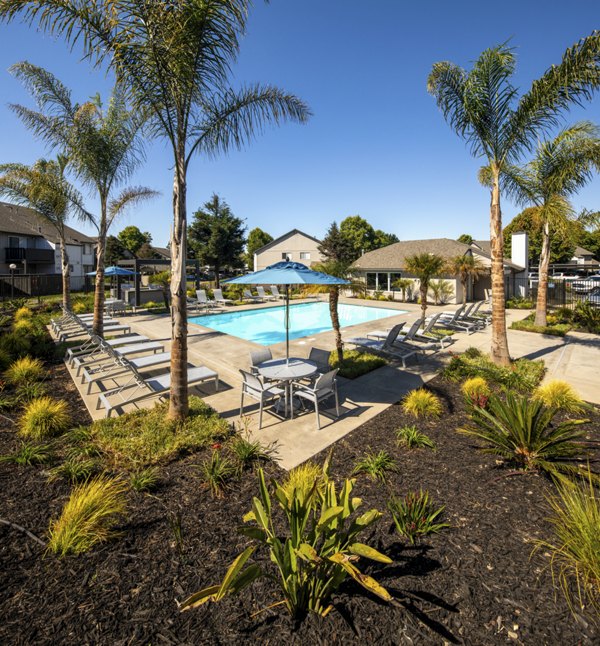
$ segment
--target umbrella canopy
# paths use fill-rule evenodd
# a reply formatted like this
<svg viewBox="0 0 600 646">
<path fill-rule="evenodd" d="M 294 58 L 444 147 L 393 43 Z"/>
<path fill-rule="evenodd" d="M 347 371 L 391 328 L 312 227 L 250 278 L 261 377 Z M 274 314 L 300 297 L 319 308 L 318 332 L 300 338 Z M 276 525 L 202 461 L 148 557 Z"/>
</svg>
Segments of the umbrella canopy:
<svg viewBox="0 0 600 646">
<path fill-rule="evenodd" d="M 285 300 L 286 357 L 289 360 L 289 285 L 345 285 L 351 283 L 347 280 L 312 270 L 303 264 L 290 261 L 282 261 L 269 266 L 265 269 L 232 279 L 227 280 L 222 282 L 230 284 L 255 285 L 286 285 Z"/>
<path fill-rule="evenodd" d="M 132 276 L 136 274 L 136 272 L 117 266 L 107 266 L 104 273 L 106 277 L 114 276 Z M 96 276 L 96 271 L 92 271 L 85 274 L 91 276 Z"/>
</svg>

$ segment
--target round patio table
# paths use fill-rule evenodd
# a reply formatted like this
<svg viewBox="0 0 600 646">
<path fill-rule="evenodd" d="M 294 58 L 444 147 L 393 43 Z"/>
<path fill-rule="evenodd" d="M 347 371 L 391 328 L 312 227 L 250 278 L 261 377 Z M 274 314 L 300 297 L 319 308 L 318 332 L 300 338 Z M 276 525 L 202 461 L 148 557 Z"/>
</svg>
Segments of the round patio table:
<svg viewBox="0 0 600 646">
<path fill-rule="evenodd" d="M 257 366 L 258 373 L 266 379 L 285 382 L 285 408 L 284 415 L 287 416 L 289 407 L 290 412 L 290 416 L 293 420 L 293 404 L 290 391 L 292 382 L 304 378 L 309 377 L 317 373 L 318 367 L 316 363 L 307 359 L 289 357 L 289 359 L 274 359 L 266 361 Z"/>
</svg>

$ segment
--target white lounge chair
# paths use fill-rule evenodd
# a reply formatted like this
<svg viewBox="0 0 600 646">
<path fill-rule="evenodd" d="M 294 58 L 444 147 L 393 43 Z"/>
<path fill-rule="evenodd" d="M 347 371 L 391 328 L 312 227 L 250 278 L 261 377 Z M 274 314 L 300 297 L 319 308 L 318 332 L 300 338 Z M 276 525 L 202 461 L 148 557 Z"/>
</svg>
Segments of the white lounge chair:
<svg viewBox="0 0 600 646">
<path fill-rule="evenodd" d="M 95 335 L 91 335 L 87 341 L 79 346 L 68 349 L 65 356 L 65 360 L 72 365 L 75 358 L 84 356 L 88 358 L 97 353 L 102 353 L 102 348 L 101 341 L 112 347 L 148 341 L 149 337 L 137 334 L 131 334 L 118 337 L 108 340 L 104 340 Z"/>
<path fill-rule="evenodd" d="M 257 303 L 264 301 L 260 294 L 257 296 L 252 295 L 252 294 L 249 289 L 244 289 L 243 292 L 243 299 L 241 300 Z"/>
<path fill-rule="evenodd" d="M 213 291 L 214 299 L 217 304 L 229 305 L 233 303 L 234 302 L 230 299 L 223 298 L 222 289 L 219 288 L 215 288 Z"/>
<path fill-rule="evenodd" d="M 206 290 L 202 289 L 198 289 L 200 290 L 196 290 L 197 302 L 200 307 L 206 307 L 207 309 L 216 308 L 218 307 L 217 303 L 213 300 L 207 298 Z"/>
<path fill-rule="evenodd" d="M 418 354 L 422 352 L 422 348 L 402 346 L 394 345 L 404 323 L 400 323 L 393 327 L 390 331 L 387 338 L 383 341 L 357 337 L 346 340 L 346 344 L 356 345 L 357 349 L 379 353 L 401 360 L 403 367 L 406 367 L 406 359 L 414 356 L 418 358 Z"/>
<path fill-rule="evenodd" d="M 259 297 L 263 299 L 263 300 L 272 301 L 277 299 L 277 297 L 271 294 L 267 294 L 264 287 L 259 285 L 256 289 L 257 289 L 257 293 Z"/>
<path fill-rule="evenodd" d="M 284 299 L 286 295 L 282 295 L 279 291 L 277 286 L 275 285 L 271 285 L 270 289 L 273 296 L 278 299 Z"/>
<path fill-rule="evenodd" d="M 106 346 L 103 341 L 102 348 L 103 352 L 102 355 L 91 359 L 84 357 L 78 357 L 73 360 L 73 366 L 76 370 L 76 376 L 79 376 L 84 368 L 89 371 L 90 366 L 98 366 L 92 370 L 101 370 L 106 365 L 108 368 L 114 361 L 115 356 L 124 357 L 137 354 L 151 352 L 155 353 L 164 351 L 164 346 L 161 342 L 153 341 L 147 341 L 149 342 L 135 343 L 115 348 Z"/>
</svg>

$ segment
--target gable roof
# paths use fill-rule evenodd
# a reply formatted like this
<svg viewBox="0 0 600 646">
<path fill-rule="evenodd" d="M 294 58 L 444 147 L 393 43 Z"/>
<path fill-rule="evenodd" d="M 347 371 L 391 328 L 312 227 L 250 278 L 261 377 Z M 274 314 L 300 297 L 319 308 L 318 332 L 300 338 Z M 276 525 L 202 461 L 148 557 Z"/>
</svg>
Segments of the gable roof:
<svg viewBox="0 0 600 646">
<path fill-rule="evenodd" d="M 57 233 L 53 226 L 48 223 L 35 211 L 26 207 L 0 202 L 0 232 L 11 234 L 42 237 L 51 242 L 57 244 L 59 241 Z M 84 243 L 94 244 L 97 240 L 65 225 L 66 242 L 69 244 L 78 245 Z"/>
<path fill-rule="evenodd" d="M 260 248 L 255 251 L 255 254 L 259 254 L 273 247 L 291 237 L 297 234 L 301 235 L 309 239 L 318 244 L 320 244 L 321 241 L 316 238 L 305 233 L 297 229 L 294 229 L 272 241 Z"/>
<path fill-rule="evenodd" d="M 574 257 L 584 256 L 588 255 L 590 256 L 594 256 L 593 252 L 579 246 L 578 245 L 575 249 L 574 253 Z"/>
<path fill-rule="evenodd" d="M 166 259 L 171 259 L 171 252 L 170 248 L 164 247 L 160 247 L 152 246 L 153 251 L 154 251 L 163 258 Z"/>
<path fill-rule="evenodd" d="M 483 251 L 489 254 L 491 253 L 491 244 L 490 240 L 474 240 L 472 244 L 472 246 L 476 246 L 477 247 Z"/>
</svg>

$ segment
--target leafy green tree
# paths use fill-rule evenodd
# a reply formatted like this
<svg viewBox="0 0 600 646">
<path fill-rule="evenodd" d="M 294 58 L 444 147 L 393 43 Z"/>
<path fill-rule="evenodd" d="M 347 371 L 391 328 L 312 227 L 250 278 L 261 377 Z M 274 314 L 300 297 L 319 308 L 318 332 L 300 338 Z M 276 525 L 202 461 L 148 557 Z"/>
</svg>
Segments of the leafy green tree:
<svg viewBox="0 0 600 646">
<path fill-rule="evenodd" d="M 147 232 L 142 232 L 137 226 L 129 225 L 122 230 L 117 236 L 125 248 L 135 256 L 138 254 L 138 251 L 143 244 L 150 244 L 152 240 L 151 234 Z"/>
<path fill-rule="evenodd" d="M 182 420 L 188 413 L 187 364 L 186 260 L 187 252 L 187 175 L 194 153 L 209 156 L 241 147 L 268 124 L 277 124 L 290 120 L 302 123 L 308 120 L 310 112 L 305 103 L 275 87 L 254 85 L 235 90 L 228 81 L 237 60 L 241 38 L 245 32 L 250 0 L 174 0 L 167 2 L 141 2 L 134 0 L 89 3 L 82 0 L 4 0 L 0 5 L 0 17 L 9 21 L 20 15 L 28 25 L 36 23 L 43 29 L 66 40 L 69 45 L 80 44 L 86 57 L 98 65 L 105 63 L 126 89 L 136 111 L 150 118 L 150 134 L 165 139 L 172 153 L 174 161 L 171 298 L 171 385 L 168 417 Z"/>
<path fill-rule="evenodd" d="M 487 268 L 483 265 L 479 259 L 471 254 L 464 254 L 452 258 L 449 264 L 449 269 L 452 274 L 458 275 L 462 286 L 463 300 L 463 304 L 466 304 L 467 296 L 467 285 L 470 279 L 474 281 L 487 272 Z"/>
<path fill-rule="evenodd" d="M 216 282 L 216 286 L 220 287 L 220 271 L 225 268 L 239 268 L 242 264 L 242 256 L 245 244 L 245 227 L 242 220 L 233 215 L 228 204 L 217 195 L 213 194 L 212 198 L 200 209 L 194 214 L 192 223 L 188 231 L 188 236 L 190 248 L 201 262 L 214 268 Z"/>
<path fill-rule="evenodd" d="M 150 259 L 157 258 L 158 254 L 154 250 L 149 242 L 144 242 L 139 248 L 136 254 L 138 258 L 143 259 Z"/>
<path fill-rule="evenodd" d="M 440 276 L 444 271 L 446 263 L 442 257 L 435 254 L 425 253 L 420 253 L 405 258 L 405 269 L 419 279 L 419 287 L 421 303 L 422 317 L 423 323 L 426 317 L 427 303 L 427 297 L 431 280 Z"/>
<path fill-rule="evenodd" d="M 65 228 L 67 220 L 73 216 L 84 222 L 92 220 L 92 216 L 84 209 L 81 194 L 63 177 L 67 159 L 60 155 L 57 161 L 38 160 L 33 166 L 18 164 L 0 164 L 0 194 L 21 205 L 35 210 L 39 217 L 54 228 L 58 236 L 61 256 L 63 302 L 64 308 L 70 308 L 70 270 Z"/>
<path fill-rule="evenodd" d="M 568 199 L 592 178 L 592 172 L 600 170 L 600 132 L 596 126 L 589 122 L 581 122 L 562 131 L 552 140 L 540 142 L 533 160 L 523 167 L 511 165 L 506 168 L 504 174 L 504 182 L 508 190 L 519 203 L 535 205 L 530 213 L 540 229 L 542 242 L 539 263 L 539 278 L 535 320 L 536 325 L 547 326 L 547 297 L 548 273 L 551 257 L 551 243 L 554 238 L 566 238 L 576 214 Z"/>
<path fill-rule="evenodd" d="M 463 244 L 472 245 L 474 241 L 474 238 L 469 234 L 461 234 L 457 239 L 457 241 L 463 243 Z"/>
<path fill-rule="evenodd" d="M 20 105 L 10 106 L 28 128 L 53 149 L 58 149 L 68 157 L 68 166 L 82 183 L 96 191 L 100 204 L 100 215 L 93 221 L 99 233 L 96 249 L 96 277 L 93 328 L 95 334 L 102 336 L 105 288 L 104 279 L 106 236 L 116 218 L 132 206 L 157 195 L 155 191 L 142 187 L 123 188 L 117 196 L 114 191 L 127 180 L 143 159 L 143 151 L 140 146 L 139 134 L 143 123 L 143 113 L 138 110 L 128 110 L 121 87 L 116 87 L 108 105 L 104 110 L 98 96 L 82 105 L 72 103 L 70 92 L 59 80 L 46 70 L 23 61 L 10 69 L 24 84 L 36 101 L 39 111 L 35 111 Z M 6 8 L 0 5 L 0 13 Z"/>
<path fill-rule="evenodd" d="M 485 158 L 490 169 L 490 212 L 492 296 L 492 358 L 497 364 L 509 366 L 510 360 L 506 331 L 501 196 L 500 181 L 507 166 L 516 163 L 524 153 L 531 151 L 542 134 L 555 126 L 561 113 L 574 103 L 589 99 L 600 84 L 600 32 L 595 32 L 566 51 L 560 63 L 549 68 L 539 80 L 534 81 L 530 90 L 518 99 L 518 89 L 510 82 L 515 72 L 515 54 L 506 44 L 488 49 L 482 52 L 469 71 L 449 62 L 435 62 L 427 82 L 427 89 L 434 97 L 450 127 L 469 144 L 473 155 Z"/>
<path fill-rule="evenodd" d="M 254 255 L 256 251 L 269 243 L 273 241 L 273 237 L 269 234 L 258 227 L 256 227 L 249 232 L 246 247 L 246 263 L 249 269 L 253 271 L 255 269 L 254 264 Z"/>
<path fill-rule="evenodd" d="M 106 239 L 105 252 L 105 263 L 109 266 L 117 265 L 119 261 L 127 256 L 127 251 L 125 247 L 117 237 L 109 234 Z"/>
<path fill-rule="evenodd" d="M 399 238 L 395 234 L 391 233 L 387 233 L 377 228 L 374 232 L 375 233 L 374 248 L 379 248 L 387 246 L 391 244 L 399 242 Z"/>
<path fill-rule="evenodd" d="M 376 248 L 376 234 L 374 229 L 365 219 L 358 215 L 346 217 L 340 224 L 339 229 L 340 233 L 347 241 L 352 253 L 352 261 L 356 260 L 364 253 L 372 250 Z"/>
</svg>

